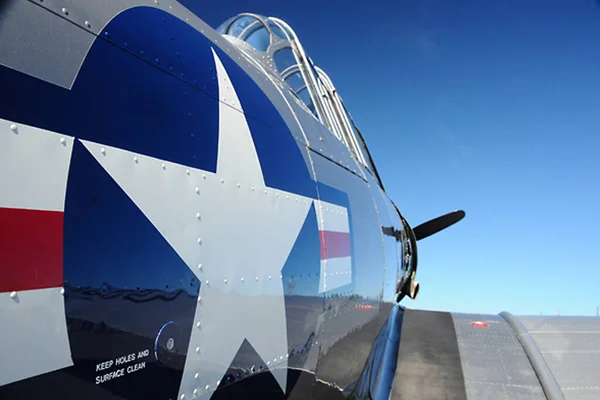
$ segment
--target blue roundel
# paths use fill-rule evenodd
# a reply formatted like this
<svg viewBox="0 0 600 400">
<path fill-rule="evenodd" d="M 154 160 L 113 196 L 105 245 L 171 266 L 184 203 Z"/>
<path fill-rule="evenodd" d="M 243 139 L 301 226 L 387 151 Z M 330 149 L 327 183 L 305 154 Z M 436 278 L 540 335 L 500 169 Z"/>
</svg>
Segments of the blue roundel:
<svg viewBox="0 0 600 400">
<path fill-rule="evenodd" d="M 157 8 L 139 7 L 129 9 L 114 18 L 91 45 L 71 89 L 66 89 L 0 64 L 0 83 L 4 96 L 0 96 L 0 118 L 75 137 L 68 180 L 64 214 L 64 259 L 65 307 L 73 365 L 62 372 L 90 382 L 100 377 L 102 389 L 115 395 L 132 398 L 175 397 L 178 392 L 193 323 L 200 283 L 185 263 L 123 191 L 86 150 L 79 140 L 85 140 L 212 172 L 216 171 L 219 136 L 218 85 L 210 40 L 188 24 Z M 225 52 L 215 48 L 229 75 L 245 113 L 267 186 L 316 199 L 316 187 L 302 153 L 307 149 L 296 142 L 276 108 L 258 86 Z M 126 379 L 113 379 L 116 375 L 102 369 L 112 359 L 137 365 Z M 41 392 L 52 392 L 61 398 L 61 385 L 48 386 L 53 379 L 35 386 Z M 91 35 L 82 30 L 80 35 Z"/>
<path fill-rule="evenodd" d="M 160 9 L 149 7 L 136 7 L 125 11 L 114 18 L 104 29 L 110 36 L 99 36 L 93 43 L 70 90 L 55 85 L 0 65 L 0 81 L 4 92 L 10 95 L 0 97 L 0 117 L 83 139 L 209 171 L 215 172 L 218 146 L 218 85 L 212 52 L 213 43 L 193 27 Z M 246 115 L 260 161 L 267 186 L 316 198 L 315 182 L 311 179 L 307 164 L 301 152 L 307 149 L 296 142 L 276 108 L 258 86 L 225 52 L 215 48 L 231 79 Z"/>
</svg>

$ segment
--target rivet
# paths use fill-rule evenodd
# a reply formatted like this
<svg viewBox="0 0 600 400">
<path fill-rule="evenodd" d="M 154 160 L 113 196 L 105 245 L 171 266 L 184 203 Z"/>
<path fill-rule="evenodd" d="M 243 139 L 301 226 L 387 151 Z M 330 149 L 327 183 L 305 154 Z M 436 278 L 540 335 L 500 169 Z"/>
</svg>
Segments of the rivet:
<svg viewBox="0 0 600 400">
<path fill-rule="evenodd" d="M 224 279 L 224 283 L 227 284 L 227 279 Z"/>
<path fill-rule="evenodd" d="M 267 366 L 271 365 L 270 364 L 270 361 L 267 361 Z"/>
<path fill-rule="evenodd" d="M 91 25 L 89 21 L 85 21 L 85 25 L 89 28 L 91 27 Z"/>
<path fill-rule="evenodd" d="M 64 296 L 65 291 L 64 288 L 61 288 L 60 292 L 62 296 L 63 294 Z"/>
<path fill-rule="evenodd" d="M 197 242 L 198 240 L 198 244 L 202 244 L 202 239 L 200 238 L 198 238 Z"/>
<path fill-rule="evenodd" d="M 180 397 L 181 400 L 184 400 L 185 399 L 185 395 L 183 393 Z"/>
<path fill-rule="evenodd" d="M 199 328 L 201 327 L 201 323 L 199 322 L 198 321 L 196 325 L 198 329 Z"/>
<path fill-rule="evenodd" d="M 195 350 L 197 354 L 198 353 L 200 352 L 200 348 L 198 347 L 197 346 Z"/>
<path fill-rule="evenodd" d="M 224 179 L 221 179 L 221 183 L 224 183 Z"/>
<path fill-rule="evenodd" d="M 156 2 L 154 3 L 158 5 L 159 4 L 158 0 L 153 1 Z"/>
<path fill-rule="evenodd" d="M 206 175 L 204 174 L 202 175 L 203 179 L 206 179 Z"/>
<path fill-rule="evenodd" d="M 199 187 L 197 187 L 196 186 L 195 191 L 198 195 L 200 192 L 200 191 Z"/>
<path fill-rule="evenodd" d="M 258 275 L 255 279 L 257 282 L 259 279 Z"/>
<path fill-rule="evenodd" d="M 283 277 L 283 275 L 280 275 L 280 279 L 284 278 Z"/>
<path fill-rule="evenodd" d="M 186 170 L 186 175 L 190 175 L 190 171 L 188 170 Z"/>
<path fill-rule="evenodd" d="M 11 124 L 10 128 L 13 133 L 18 134 L 18 128 L 16 124 Z"/>
<path fill-rule="evenodd" d="M 276 197 L 279 197 L 279 193 L 276 193 Z"/>
<path fill-rule="evenodd" d="M 242 276 L 241 281 L 242 282 L 244 282 L 244 278 Z"/>
<path fill-rule="evenodd" d="M 207 279 L 205 282 L 206 286 L 210 286 L 209 283 L 209 282 Z"/>
<path fill-rule="evenodd" d="M 134 162 L 137 163 L 138 163 L 138 158 L 136 155 L 133 159 Z"/>
<path fill-rule="evenodd" d="M 194 376 L 195 379 L 198 379 L 199 377 L 199 373 L 196 373 Z"/>
<path fill-rule="evenodd" d="M 67 9 L 63 7 L 62 10 L 63 14 L 68 15 L 68 10 Z"/>
<path fill-rule="evenodd" d="M 219 386 L 220 382 L 220 380 L 217 381 L 217 386 Z"/>
<path fill-rule="evenodd" d="M 254 191 L 255 190 L 254 187 L 251 187 L 251 191 Z"/>
<path fill-rule="evenodd" d="M 202 270 L 203 267 L 201 263 L 199 264 L 198 265 L 198 269 L 201 270 Z"/>
<path fill-rule="evenodd" d="M 211 386 L 207 385 L 205 386 L 205 390 L 207 390 L 208 391 L 210 387 Z"/>
<path fill-rule="evenodd" d="M 164 171 L 166 169 L 166 165 L 163 163 L 162 162 L 161 166 Z"/>
<path fill-rule="evenodd" d="M 201 299 L 202 299 L 200 295 L 197 300 L 198 303 L 201 303 Z"/>
<path fill-rule="evenodd" d="M 289 196 L 286 195 L 286 199 L 289 200 Z"/>
<path fill-rule="evenodd" d="M 199 213 L 197 213 L 196 216 L 197 219 L 201 219 L 201 214 Z"/>
<path fill-rule="evenodd" d="M 265 189 L 264 194 L 267 195 L 267 190 L 266 191 Z"/>
<path fill-rule="evenodd" d="M 277 361 L 277 357 L 276 359 L 275 357 L 273 362 L 276 362 Z"/>
<path fill-rule="evenodd" d="M 240 188 L 240 184 L 238 183 L 237 182 L 237 187 Z"/>
<path fill-rule="evenodd" d="M 290 353 L 286 354 L 286 358 L 289 358 L 289 354 Z"/>
<path fill-rule="evenodd" d="M 198 392 L 198 389 L 194 389 L 193 391 L 193 395 L 196 396 L 197 396 Z"/>
<path fill-rule="evenodd" d="M 105 148 L 101 148 L 101 153 L 104 155 L 106 155 L 106 151 Z"/>
<path fill-rule="evenodd" d="M 10 297 L 14 299 L 17 295 L 17 292 L 14 291 L 10 293 Z"/>
<path fill-rule="evenodd" d="M 267 278 L 270 280 L 273 278 L 270 276 Z"/>
</svg>

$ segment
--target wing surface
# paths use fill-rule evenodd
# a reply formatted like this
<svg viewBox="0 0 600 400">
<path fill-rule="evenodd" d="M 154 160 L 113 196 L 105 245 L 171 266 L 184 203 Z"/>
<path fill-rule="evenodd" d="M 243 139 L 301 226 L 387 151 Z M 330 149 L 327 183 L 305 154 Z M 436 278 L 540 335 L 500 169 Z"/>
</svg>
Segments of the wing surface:
<svg viewBox="0 0 600 400">
<path fill-rule="evenodd" d="M 600 317 L 544 316 L 514 316 L 506 312 L 496 315 L 453 313 L 422 310 L 405 309 L 396 370 L 392 391 L 392 399 L 414 398 L 420 399 L 600 399 Z"/>
</svg>

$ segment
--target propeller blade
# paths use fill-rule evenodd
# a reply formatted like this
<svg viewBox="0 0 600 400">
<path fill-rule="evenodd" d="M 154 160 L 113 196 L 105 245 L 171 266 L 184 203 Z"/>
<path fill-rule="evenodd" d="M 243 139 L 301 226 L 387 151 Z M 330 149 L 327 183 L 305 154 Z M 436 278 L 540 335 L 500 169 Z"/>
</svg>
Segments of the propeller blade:
<svg viewBox="0 0 600 400">
<path fill-rule="evenodd" d="M 417 241 L 423 239 L 436 233 L 458 222 L 464 218 L 466 214 L 463 210 L 457 210 L 431 220 L 421 224 L 414 228 L 413 229 L 414 234 Z"/>
</svg>

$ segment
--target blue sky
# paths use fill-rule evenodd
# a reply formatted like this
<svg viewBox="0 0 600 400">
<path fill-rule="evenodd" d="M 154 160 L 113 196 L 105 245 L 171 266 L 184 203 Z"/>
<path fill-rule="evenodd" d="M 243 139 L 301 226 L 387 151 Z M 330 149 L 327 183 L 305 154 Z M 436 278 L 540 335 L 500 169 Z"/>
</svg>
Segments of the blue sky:
<svg viewBox="0 0 600 400">
<path fill-rule="evenodd" d="M 255 5 L 237 0 L 213 3 L 204 10 L 204 3 L 189 0 L 183 2 L 214 28 L 234 14 L 247 11 L 279 17 L 287 21 L 295 30 L 312 59 L 329 74 L 364 135 L 389 194 L 413 226 L 451 210 L 463 208 L 468 216 L 459 224 L 419 243 L 419 277 L 422 287 L 419 300 L 405 304 L 417 308 L 470 312 L 494 313 L 506 310 L 519 314 L 572 314 L 595 314 L 595 305 L 600 303 L 600 265 L 597 254 L 600 220 L 600 83 L 600 6 L 595 0 L 549 1 L 488 1 L 474 0 L 446 1 L 362 2 L 354 5 L 346 1 L 297 2 L 265 1 Z"/>
</svg>

